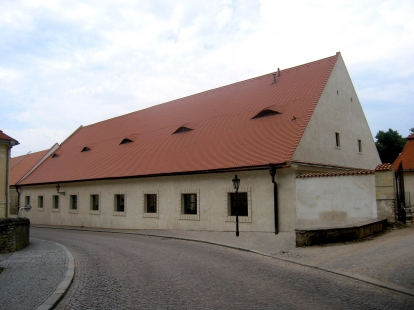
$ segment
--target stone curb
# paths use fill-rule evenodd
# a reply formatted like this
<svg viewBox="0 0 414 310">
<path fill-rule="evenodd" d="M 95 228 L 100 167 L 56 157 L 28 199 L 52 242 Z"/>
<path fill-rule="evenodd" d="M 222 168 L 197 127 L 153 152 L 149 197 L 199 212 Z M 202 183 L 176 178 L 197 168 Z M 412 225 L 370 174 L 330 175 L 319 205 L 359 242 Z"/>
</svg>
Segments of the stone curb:
<svg viewBox="0 0 414 310">
<path fill-rule="evenodd" d="M 45 240 L 41 241 L 51 242 L 61 247 L 65 252 L 68 258 L 68 264 L 66 274 L 64 278 L 52 294 L 48 298 L 48 299 L 41 304 L 36 310 L 46 310 L 53 309 L 56 305 L 63 297 L 72 283 L 74 275 L 75 267 L 74 263 L 74 259 L 72 255 L 68 249 L 64 246 L 58 243 Z M 35 239 L 40 240 L 42 239 Z"/>
<path fill-rule="evenodd" d="M 182 237 L 178 237 L 145 233 L 115 230 L 105 230 L 97 228 L 64 227 L 53 226 L 53 227 L 37 225 L 31 225 L 40 228 L 45 228 L 60 229 L 73 230 L 88 231 L 103 232 L 127 234 L 131 234 L 154 237 L 174 239 L 178 240 L 198 242 L 215 245 L 248 252 L 264 256 L 307 267 L 320 270 L 350 278 L 380 287 L 388 289 L 411 296 L 414 296 L 414 290 L 391 283 L 382 281 L 361 275 L 348 273 L 349 272 L 335 270 L 301 262 L 294 260 L 280 257 L 270 254 L 251 249 L 224 244 L 216 242 Z"/>
</svg>

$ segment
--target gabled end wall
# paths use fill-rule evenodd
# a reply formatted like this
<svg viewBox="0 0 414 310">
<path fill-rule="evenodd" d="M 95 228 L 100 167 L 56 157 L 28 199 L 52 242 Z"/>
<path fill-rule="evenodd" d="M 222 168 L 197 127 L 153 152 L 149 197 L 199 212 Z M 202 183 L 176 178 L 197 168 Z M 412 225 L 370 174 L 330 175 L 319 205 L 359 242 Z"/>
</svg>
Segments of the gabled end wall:
<svg viewBox="0 0 414 310">
<path fill-rule="evenodd" d="M 340 54 L 330 77 L 300 141 L 292 157 L 293 160 L 356 168 L 361 169 L 375 169 L 376 166 L 381 163 L 372 135 L 363 111 L 345 64 Z M 339 133 L 340 146 L 336 147 L 336 137 L 335 133 Z M 362 150 L 360 153 L 358 139 L 361 143 Z"/>
</svg>

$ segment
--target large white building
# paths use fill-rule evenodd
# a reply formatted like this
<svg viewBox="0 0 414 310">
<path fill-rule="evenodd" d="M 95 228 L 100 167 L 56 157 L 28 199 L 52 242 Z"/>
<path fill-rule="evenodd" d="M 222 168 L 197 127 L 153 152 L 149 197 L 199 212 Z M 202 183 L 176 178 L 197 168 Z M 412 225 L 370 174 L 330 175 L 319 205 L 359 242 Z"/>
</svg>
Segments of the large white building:
<svg viewBox="0 0 414 310">
<path fill-rule="evenodd" d="M 236 174 L 241 179 L 237 202 L 241 231 L 290 231 L 300 226 L 314 227 L 346 224 L 376 218 L 374 175 L 367 171 L 381 163 L 367 122 L 341 55 L 337 54 L 331 57 L 236 83 L 79 128 L 43 161 L 39 166 L 17 183 L 20 193 L 20 204 L 30 203 L 33 208 L 27 215 L 33 224 L 43 224 L 134 229 L 172 229 L 229 231 L 235 228 L 235 198 L 232 180 Z M 365 170 L 359 174 L 360 185 L 347 178 L 357 176 L 335 176 L 349 185 L 369 193 L 360 199 L 354 199 L 352 206 L 336 202 L 312 205 L 317 198 L 318 185 L 311 193 L 296 192 L 310 182 L 296 177 L 305 173 L 357 170 Z M 332 191 L 343 191 L 333 200 L 346 198 L 345 186 L 332 186 Z M 269 171 L 269 166 L 277 169 L 273 184 Z M 313 201 L 300 201 L 308 198 Z"/>
</svg>

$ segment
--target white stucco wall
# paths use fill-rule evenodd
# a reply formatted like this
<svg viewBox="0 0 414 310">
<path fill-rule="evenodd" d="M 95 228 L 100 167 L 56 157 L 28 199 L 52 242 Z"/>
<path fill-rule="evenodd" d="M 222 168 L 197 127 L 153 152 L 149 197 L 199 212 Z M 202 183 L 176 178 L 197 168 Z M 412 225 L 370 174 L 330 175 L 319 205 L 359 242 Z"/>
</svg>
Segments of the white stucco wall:
<svg viewBox="0 0 414 310">
<path fill-rule="evenodd" d="M 297 228 L 305 228 L 330 227 L 351 224 L 371 219 L 377 218 L 376 194 L 375 189 L 375 175 L 356 175 L 354 176 L 338 176 L 332 177 L 296 178 L 296 196 Z"/>
<path fill-rule="evenodd" d="M 319 163 L 357 168 L 369 169 L 373 170 L 381 162 L 370 130 L 358 98 L 341 55 L 337 61 L 335 66 L 300 142 L 297 147 L 292 157 L 292 160 L 304 161 L 308 162 Z M 340 135 L 340 147 L 336 147 L 336 141 L 335 134 L 337 131 Z M 358 144 L 358 140 L 362 140 L 362 152 L 359 152 Z"/>
<path fill-rule="evenodd" d="M 7 184 L 6 176 L 6 172 L 8 168 L 7 166 L 8 148 L 9 145 L 4 143 L 0 143 L 0 218 L 5 217 L 6 213 L 6 182 Z"/>
<path fill-rule="evenodd" d="M 235 173 L 216 173 L 185 176 L 177 176 L 82 182 L 62 184 L 60 190 L 67 195 L 60 195 L 60 210 L 52 210 L 52 196 L 56 194 L 56 184 L 41 186 L 31 186 L 21 187 L 21 193 L 20 204 L 24 204 L 25 196 L 29 196 L 33 209 L 23 215 L 30 219 L 33 224 L 41 224 L 129 229 L 169 229 L 194 230 L 235 231 L 235 220 L 227 216 L 227 202 L 228 192 L 233 192 L 231 181 Z M 240 218 L 240 231 L 257 231 L 274 232 L 274 222 L 273 185 L 267 169 L 262 171 L 236 172 L 241 181 L 239 192 L 248 192 L 251 210 L 249 218 Z M 295 226 L 296 217 L 295 204 L 294 175 L 287 170 L 279 170 L 276 177 L 279 187 L 279 231 L 292 231 Z M 199 196 L 199 219 L 180 219 L 181 203 L 181 193 L 195 191 Z M 158 193 L 158 215 L 154 217 L 144 217 L 144 193 Z M 114 213 L 114 194 L 125 194 L 125 213 Z M 100 212 L 90 212 L 90 194 L 100 194 Z M 70 195 L 78 195 L 78 212 L 69 211 Z M 38 196 L 44 196 L 44 209 L 37 208 Z"/>
</svg>

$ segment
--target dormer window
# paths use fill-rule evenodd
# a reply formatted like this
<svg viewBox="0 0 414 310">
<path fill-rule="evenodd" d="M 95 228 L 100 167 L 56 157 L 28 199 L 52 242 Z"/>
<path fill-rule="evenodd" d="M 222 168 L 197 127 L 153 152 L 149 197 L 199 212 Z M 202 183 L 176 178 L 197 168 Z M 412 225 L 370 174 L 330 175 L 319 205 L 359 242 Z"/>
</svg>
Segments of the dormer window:
<svg viewBox="0 0 414 310">
<path fill-rule="evenodd" d="M 88 147 L 84 147 L 81 152 L 91 151 L 90 150 L 90 148 Z"/>
<path fill-rule="evenodd" d="M 194 130 L 193 129 L 183 126 L 181 127 L 179 127 L 173 134 L 181 133 L 186 132 Z"/>
<path fill-rule="evenodd" d="M 261 111 L 258 114 L 252 118 L 253 119 L 261 118 L 275 115 L 280 114 L 281 114 L 280 112 L 273 110 L 269 109 L 265 109 Z"/>
<path fill-rule="evenodd" d="M 55 154 L 52 155 L 52 159 L 53 158 L 59 157 L 59 155 L 55 153 Z"/>
<path fill-rule="evenodd" d="M 121 145 L 122 144 L 126 144 L 134 142 L 133 141 L 127 138 L 126 138 L 122 140 L 120 144 Z"/>
</svg>

